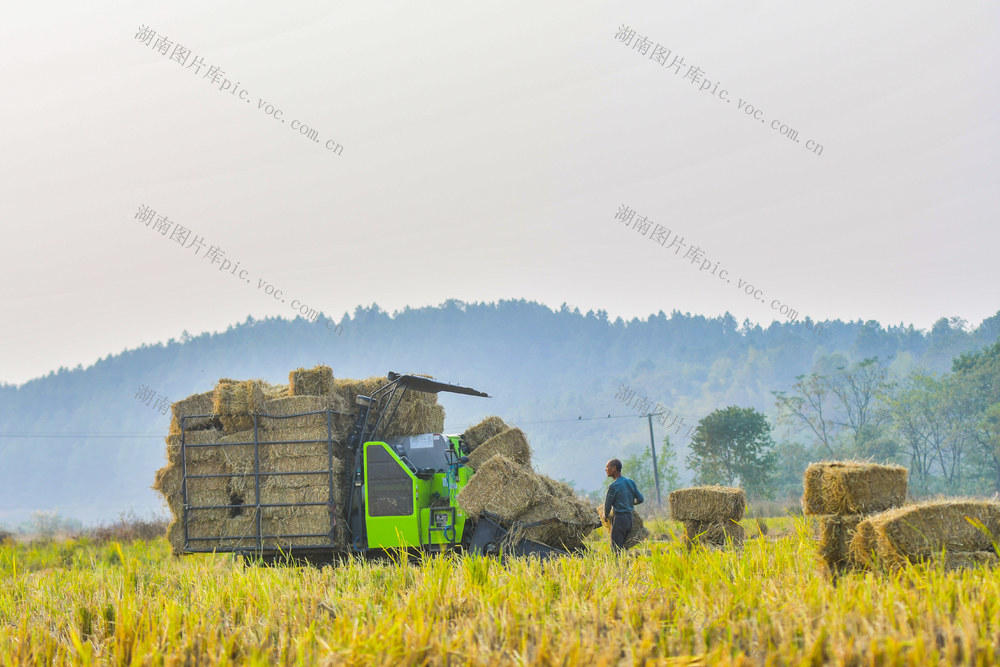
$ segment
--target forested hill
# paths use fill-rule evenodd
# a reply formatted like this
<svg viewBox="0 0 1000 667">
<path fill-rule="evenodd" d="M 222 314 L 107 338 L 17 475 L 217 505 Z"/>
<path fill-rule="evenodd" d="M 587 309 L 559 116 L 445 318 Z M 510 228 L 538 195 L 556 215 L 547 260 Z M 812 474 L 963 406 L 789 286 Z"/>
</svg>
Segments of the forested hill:
<svg viewBox="0 0 1000 667">
<path fill-rule="evenodd" d="M 441 395 L 448 414 L 446 429 L 456 433 L 484 415 L 496 413 L 527 431 L 536 452 L 536 466 L 550 475 L 575 481 L 581 489 L 599 487 L 607 457 L 638 452 L 648 444 L 648 426 L 637 417 L 568 421 L 584 418 L 639 414 L 616 397 L 622 384 L 692 424 L 714 409 L 729 405 L 752 406 L 774 416 L 773 390 L 785 390 L 829 355 L 840 355 L 850 363 L 871 357 L 891 360 L 893 373 L 905 374 L 916 367 L 946 373 L 956 355 L 986 346 L 1000 336 L 1000 313 L 971 330 L 961 321 L 942 319 L 928 331 L 868 322 L 825 322 L 819 332 L 810 324 L 741 325 L 730 315 L 714 318 L 661 312 L 644 320 L 610 321 L 603 311 L 584 313 L 564 307 L 558 311 L 524 300 L 485 304 L 457 302 L 389 314 L 374 306 L 343 317 L 340 332 L 321 322 L 250 319 L 221 333 L 191 336 L 110 355 L 88 368 L 62 369 L 20 386 L 0 385 L 0 523 L 15 524 L 37 509 L 51 510 L 89 522 L 116 518 L 121 511 L 160 512 L 160 498 L 148 488 L 161 461 L 169 418 L 135 398 L 141 386 L 172 401 L 211 388 L 219 377 L 252 378 L 286 383 L 289 369 L 325 362 L 340 377 L 365 377 L 390 371 L 419 372 L 489 392 L 491 399 Z M 672 435 L 683 459 L 684 438 Z M 657 441 L 665 429 L 657 423 Z"/>
</svg>

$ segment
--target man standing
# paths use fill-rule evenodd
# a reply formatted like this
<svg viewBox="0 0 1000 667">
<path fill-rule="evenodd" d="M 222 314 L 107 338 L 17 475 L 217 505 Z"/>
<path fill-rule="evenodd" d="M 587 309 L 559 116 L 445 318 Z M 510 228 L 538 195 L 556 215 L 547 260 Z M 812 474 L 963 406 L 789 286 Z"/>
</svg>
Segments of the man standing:
<svg viewBox="0 0 1000 667">
<path fill-rule="evenodd" d="M 644 498 L 632 480 L 621 475 L 622 465 L 619 459 L 612 459 L 606 463 L 606 474 L 614 480 L 608 489 L 604 510 L 604 518 L 609 520 L 609 514 L 613 509 L 614 515 L 611 531 L 611 537 L 612 549 L 614 553 L 622 553 L 625 549 L 625 542 L 633 524 L 633 506 L 644 502 Z"/>
</svg>

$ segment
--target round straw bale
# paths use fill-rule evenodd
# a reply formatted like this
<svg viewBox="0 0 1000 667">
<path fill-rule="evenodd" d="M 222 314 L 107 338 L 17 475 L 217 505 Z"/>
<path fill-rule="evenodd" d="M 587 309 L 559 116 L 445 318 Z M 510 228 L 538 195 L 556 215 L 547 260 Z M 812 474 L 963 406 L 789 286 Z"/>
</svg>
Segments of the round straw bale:
<svg viewBox="0 0 1000 667">
<path fill-rule="evenodd" d="M 744 490 L 740 488 L 717 486 L 702 486 L 676 490 L 670 493 L 669 500 L 673 519 L 683 521 L 702 521 L 715 522 L 727 520 L 738 521 L 743 518 L 746 505 L 746 495 Z"/>
<path fill-rule="evenodd" d="M 483 464 L 494 456 L 499 455 L 523 465 L 530 465 L 531 459 L 531 448 L 525 435 L 519 428 L 510 428 L 491 438 L 479 446 L 469 456 L 469 464 L 474 470 L 478 470 Z"/>
<path fill-rule="evenodd" d="M 482 421 L 466 430 L 462 435 L 467 451 L 472 452 L 482 444 L 494 436 L 497 435 L 510 428 L 499 416 L 489 416 Z"/>
</svg>

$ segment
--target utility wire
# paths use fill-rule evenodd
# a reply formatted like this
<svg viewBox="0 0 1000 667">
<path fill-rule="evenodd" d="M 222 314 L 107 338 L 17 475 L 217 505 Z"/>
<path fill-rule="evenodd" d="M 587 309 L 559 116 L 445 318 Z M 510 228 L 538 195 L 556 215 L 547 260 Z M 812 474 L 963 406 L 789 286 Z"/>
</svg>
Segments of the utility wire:
<svg viewBox="0 0 1000 667">
<path fill-rule="evenodd" d="M 161 433 L 0 433 L 0 438 L 126 438 L 161 438 L 165 436 Z M 656 416 L 664 413 L 658 413 L 615 415 L 609 414 L 603 417 L 581 417 L 566 419 L 536 421 L 520 423 L 526 425 L 578 422 L 626 418 L 646 418 L 651 415 Z"/>
</svg>

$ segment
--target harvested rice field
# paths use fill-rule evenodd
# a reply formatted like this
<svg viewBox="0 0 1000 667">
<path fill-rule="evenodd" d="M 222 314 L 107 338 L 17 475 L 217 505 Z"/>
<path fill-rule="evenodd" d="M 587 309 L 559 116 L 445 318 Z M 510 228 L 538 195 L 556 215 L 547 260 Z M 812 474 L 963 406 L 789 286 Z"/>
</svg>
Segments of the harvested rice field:
<svg viewBox="0 0 1000 667">
<path fill-rule="evenodd" d="M 618 561 L 611 556 L 603 529 L 590 534 L 585 555 L 540 562 L 527 559 L 507 562 L 464 556 L 427 557 L 423 562 L 348 562 L 334 567 L 258 566 L 220 555 L 174 557 L 166 539 L 123 544 L 80 541 L 0 544 L 0 651 L 5 663 L 140 664 L 388 664 L 420 665 L 817 664 L 887 665 L 994 664 L 1000 659 L 1000 576 L 981 561 L 953 571 L 942 562 L 928 562 L 897 569 L 848 570 L 834 580 L 819 551 L 814 517 L 768 519 L 766 536 L 752 519 L 740 521 L 746 536 L 741 548 L 719 549 L 686 544 L 681 521 L 645 519 L 651 536 Z"/>
</svg>

